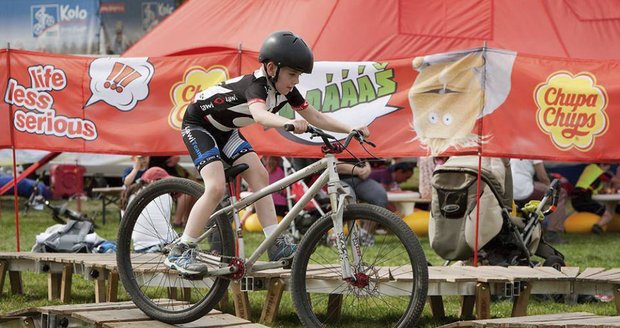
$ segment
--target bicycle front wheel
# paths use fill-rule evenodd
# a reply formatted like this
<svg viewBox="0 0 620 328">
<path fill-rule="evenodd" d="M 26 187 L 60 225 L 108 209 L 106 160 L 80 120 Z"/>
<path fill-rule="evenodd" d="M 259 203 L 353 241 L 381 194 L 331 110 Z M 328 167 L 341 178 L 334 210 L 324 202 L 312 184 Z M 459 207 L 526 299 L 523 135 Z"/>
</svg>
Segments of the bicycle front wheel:
<svg viewBox="0 0 620 328">
<path fill-rule="evenodd" d="M 366 326 L 371 327 L 413 327 L 420 316 L 427 296 L 428 280 L 427 261 L 417 237 L 401 219 L 386 209 L 368 204 L 351 204 L 346 207 L 343 214 L 344 234 L 340 239 L 333 235 L 333 222 L 329 214 L 317 221 L 304 236 L 293 262 L 291 276 L 291 289 L 294 306 L 303 325 L 309 327 L 339 326 L 346 327 Z M 353 279 L 343 279 L 343 271 L 339 254 L 335 244 L 344 241 L 353 273 Z M 360 260 L 355 264 L 353 253 L 360 254 Z"/>
<path fill-rule="evenodd" d="M 173 241 L 177 239 L 182 232 L 180 228 L 174 228 L 171 221 L 174 216 L 189 212 L 193 204 L 203 193 L 204 188 L 200 184 L 186 179 L 169 178 L 153 183 L 144 189 L 130 202 L 118 232 L 117 259 L 119 275 L 125 289 L 135 304 L 150 317 L 164 322 L 174 324 L 191 322 L 207 314 L 225 294 L 229 281 L 222 277 L 209 277 L 189 279 L 180 276 L 177 272 L 166 267 L 164 263 Z M 214 255 L 234 256 L 234 239 L 230 220 L 224 216 L 209 219 L 206 228 L 213 232 L 196 247 L 200 257 Z M 220 265 L 209 262 L 209 269 L 216 269 Z"/>
</svg>

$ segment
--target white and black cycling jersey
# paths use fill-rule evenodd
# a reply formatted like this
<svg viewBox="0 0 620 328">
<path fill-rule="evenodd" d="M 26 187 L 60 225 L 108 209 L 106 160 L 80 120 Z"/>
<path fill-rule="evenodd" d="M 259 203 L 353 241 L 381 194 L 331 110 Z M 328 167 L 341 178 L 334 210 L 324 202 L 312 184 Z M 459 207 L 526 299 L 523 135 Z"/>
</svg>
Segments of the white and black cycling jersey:
<svg viewBox="0 0 620 328">
<path fill-rule="evenodd" d="M 308 104 L 295 86 L 286 96 L 279 94 L 268 81 L 263 70 L 259 69 L 252 74 L 241 76 L 225 81 L 218 85 L 210 87 L 196 94 L 192 103 L 188 106 L 184 118 L 184 124 L 204 125 L 206 123 L 221 131 L 229 131 L 255 123 L 249 110 L 249 105 L 255 102 L 264 102 L 270 112 L 277 113 L 287 102 L 296 110 L 307 108 Z"/>
</svg>

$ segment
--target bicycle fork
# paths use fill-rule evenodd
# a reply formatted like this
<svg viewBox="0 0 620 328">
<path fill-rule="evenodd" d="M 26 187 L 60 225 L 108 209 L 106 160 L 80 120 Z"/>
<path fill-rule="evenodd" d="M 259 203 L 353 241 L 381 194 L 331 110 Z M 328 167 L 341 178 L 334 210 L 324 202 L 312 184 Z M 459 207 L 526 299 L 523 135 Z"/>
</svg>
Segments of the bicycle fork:
<svg viewBox="0 0 620 328">
<path fill-rule="evenodd" d="M 344 206 L 351 197 L 348 191 L 342 185 L 337 174 L 335 160 L 329 165 L 334 167 L 329 170 L 329 175 L 328 192 L 330 199 L 332 211 L 331 216 L 334 228 L 333 228 L 336 239 L 336 246 L 340 259 L 342 271 L 342 279 L 346 281 L 356 280 L 347 252 L 346 243 L 346 238 L 344 230 L 343 220 Z M 351 240 L 353 263 L 358 273 L 361 269 L 361 252 L 357 230 L 354 222 L 349 229 L 349 233 Z"/>
</svg>

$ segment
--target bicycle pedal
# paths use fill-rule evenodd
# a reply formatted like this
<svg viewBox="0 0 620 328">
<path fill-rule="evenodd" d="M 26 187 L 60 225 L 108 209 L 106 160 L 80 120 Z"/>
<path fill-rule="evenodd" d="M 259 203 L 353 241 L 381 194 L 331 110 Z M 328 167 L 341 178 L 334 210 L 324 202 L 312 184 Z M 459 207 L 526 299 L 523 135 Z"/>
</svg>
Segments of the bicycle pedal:
<svg viewBox="0 0 620 328">
<path fill-rule="evenodd" d="M 281 261 L 283 270 L 284 269 L 291 269 L 292 265 L 292 261 L 293 257 L 291 257 L 290 258 L 282 259 Z"/>
</svg>

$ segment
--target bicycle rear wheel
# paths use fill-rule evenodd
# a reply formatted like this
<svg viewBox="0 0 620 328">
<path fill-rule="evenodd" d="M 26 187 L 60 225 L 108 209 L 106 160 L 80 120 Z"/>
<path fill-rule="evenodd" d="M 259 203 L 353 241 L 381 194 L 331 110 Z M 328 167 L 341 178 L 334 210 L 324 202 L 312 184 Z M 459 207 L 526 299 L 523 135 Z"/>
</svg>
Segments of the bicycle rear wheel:
<svg viewBox="0 0 620 328">
<path fill-rule="evenodd" d="M 356 280 L 345 281 L 342 277 L 342 268 L 337 249 L 333 246 L 335 238 L 332 234 L 333 222 L 329 214 L 317 221 L 304 236 L 292 265 L 292 297 L 295 308 L 303 325 L 307 327 L 341 326 L 346 327 L 366 326 L 371 327 L 413 327 L 420 316 L 427 296 L 428 280 L 427 262 L 418 239 L 408 226 L 397 216 L 383 208 L 366 204 L 351 204 L 346 207 L 343 214 L 347 252 Z M 353 250 L 351 237 L 354 230 L 360 234 L 359 241 L 362 263 L 358 268 L 353 265 Z M 374 232 L 373 239 L 359 227 L 364 227 Z"/>
<path fill-rule="evenodd" d="M 168 323 L 176 324 L 194 321 L 208 313 L 219 300 L 223 297 L 230 281 L 222 277 L 206 277 L 194 280 L 183 278 L 174 270 L 169 269 L 163 264 L 173 242 L 183 231 L 175 231 L 170 221 L 178 209 L 190 209 L 195 200 L 203 194 L 203 186 L 187 179 L 169 178 L 153 183 L 140 192 L 130 203 L 121 223 L 118 234 L 117 257 L 119 276 L 127 292 L 135 304 L 150 317 Z M 206 228 L 214 232 L 197 246 L 200 255 L 217 255 L 234 256 L 234 238 L 230 222 L 227 217 L 220 216 L 209 220 Z M 218 268 L 217 263 L 210 264 L 210 268 Z"/>
</svg>

